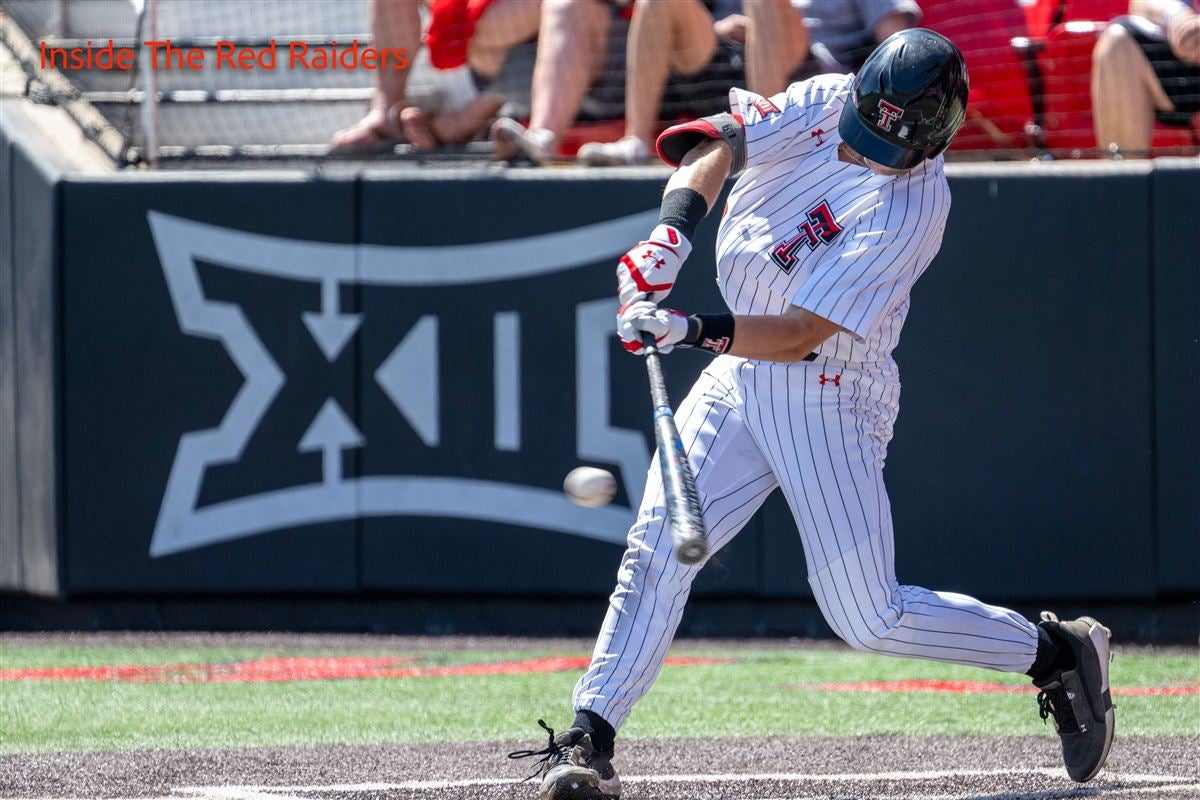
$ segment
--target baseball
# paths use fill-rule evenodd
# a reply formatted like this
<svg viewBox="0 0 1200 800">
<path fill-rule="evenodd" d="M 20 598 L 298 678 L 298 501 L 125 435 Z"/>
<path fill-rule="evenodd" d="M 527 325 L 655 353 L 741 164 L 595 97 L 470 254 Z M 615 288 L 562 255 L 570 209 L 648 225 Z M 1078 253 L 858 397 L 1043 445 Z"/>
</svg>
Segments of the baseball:
<svg viewBox="0 0 1200 800">
<path fill-rule="evenodd" d="M 580 467 L 571 471 L 566 477 L 563 484 L 564 492 L 572 502 L 585 507 L 601 507 L 611 502 L 617 490 L 617 484 L 613 475 L 605 470 L 593 467 Z"/>
</svg>

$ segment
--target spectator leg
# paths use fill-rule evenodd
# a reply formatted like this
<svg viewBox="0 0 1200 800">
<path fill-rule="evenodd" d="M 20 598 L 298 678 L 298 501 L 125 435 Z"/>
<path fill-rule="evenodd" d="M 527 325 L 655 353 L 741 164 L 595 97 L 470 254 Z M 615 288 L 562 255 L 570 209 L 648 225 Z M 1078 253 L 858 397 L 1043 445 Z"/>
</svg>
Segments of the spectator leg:
<svg viewBox="0 0 1200 800">
<path fill-rule="evenodd" d="M 790 3 L 775 0 L 743 0 L 743 13 L 747 18 L 746 67 L 747 89 L 767 97 L 787 89 L 789 78 L 808 56 L 811 37 L 801 15 Z"/>
<path fill-rule="evenodd" d="M 549 133 L 551 150 L 555 149 L 564 131 L 573 123 L 585 93 L 603 66 L 610 13 L 608 6 L 598 0 L 543 0 L 537 53 L 532 86 L 530 132 L 545 131 Z"/>
<path fill-rule="evenodd" d="M 627 46 L 626 109 L 626 136 L 638 138 L 652 150 L 659 123 L 663 91 L 671 72 L 688 75 L 698 72 L 711 61 L 717 45 L 712 17 L 700 0 L 638 0 L 635 6 Z"/>
<path fill-rule="evenodd" d="M 541 15 L 541 3 L 536 0 L 496 0 L 487 7 L 478 22 L 468 50 L 468 57 L 471 68 L 479 75 L 494 78 L 499 72 L 510 49 L 537 34 Z"/>
<path fill-rule="evenodd" d="M 1098 147 L 1105 149 L 1114 144 L 1123 152 L 1138 156 L 1146 155 L 1150 149 L 1155 121 L 1155 110 L 1168 111 L 1175 108 L 1160 85 L 1146 56 L 1131 35 L 1121 25 L 1110 25 L 1100 36 L 1093 52 L 1091 91 L 1094 124 Z"/>
<path fill-rule="evenodd" d="M 390 112 L 393 107 L 404 102 L 409 69 L 397 70 L 374 70 L 377 85 L 369 110 L 362 120 L 350 127 L 336 132 L 330 144 L 335 148 L 364 145 L 400 138 L 401 130 L 397 119 Z M 410 63 L 414 60 L 420 45 L 421 26 L 418 0 L 370 0 L 369 8 L 371 28 L 375 47 L 405 50 Z"/>
<path fill-rule="evenodd" d="M 399 115 L 406 139 L 419 150 L 428 151 L 436 149 L 440 144 L 456 144 L 469 142 L 475 139 L 506 102 L 504 97 L 484 92 L 476 96 L 461 106 L 444 109 L 432 114 L 417 106 L 405 108 Z"/>
<path fill-rule="evenodd" d="M 538 32 L 541 4 L 535 0 L 497 0 L 486 8 L 478 22 L 468 48 L 468 62 L 473 72 L 489 80 L 496 77 L 512 47 L 531 38 Z M 506 98 L 485 90 L 463 105 L 439 110 L 435 115 L 417 107 L 404 108 L 399 117 L 406 137 L 419 150 L 433 150 L 440 144 L 468 142 L 476 138 L 504 104 Z"/>
</svg>

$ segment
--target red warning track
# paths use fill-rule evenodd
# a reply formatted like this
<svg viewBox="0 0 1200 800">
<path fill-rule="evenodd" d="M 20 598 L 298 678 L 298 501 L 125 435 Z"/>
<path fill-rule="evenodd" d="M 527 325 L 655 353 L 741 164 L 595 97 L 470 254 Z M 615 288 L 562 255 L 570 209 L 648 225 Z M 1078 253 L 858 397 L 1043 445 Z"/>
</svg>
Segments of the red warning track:
<svg viewBox="0 0 1200 800">
<path fill-rule="evenodd" d="M 0 681 L 69 681 L 135 683 L 274 683 L 308 681 L 366 679 L 402 679 L 533 674 L 583 670 L 590 664 L 586 657 L 551 657 L 520 660 L 437 666 L 412 665 L 414 658 L 353 656 L 349 657 L 275 657 L 228 663 L 180 663 L 161 665 L 112 665 L 79 667 L 0 669 Z M 782 687 L 794 690 L 881 693 L 1022 693 L 1034 691 L 1033 687 L 971 680 L 914 680 L 811 684 L 787 684 Z M 1169 686 L 1113 687 L 1113 694 L 1132 696 L 1200 696 L 1200 682 L 1188 681 Z M 726 665 L 731 660 L 694 657 L 673 657 L 666 660 L 666 666 Z"/>
<path fill-rule="evenodd" d="M 586 669 L 589 658 L 559 657 L 441 666 L 410 666 L 412 658 L 382 657 L 308 657 L 304 658 L 268 658 L 226 663 L 182 663 L 163 665 L 116 665 L 81 667 L 0 669 L 0 681 L 72 681 L 138 683 L 251 683 L 390 678 L 425 678 L 545 673 Z M 666 666 L 692 666 L 730 663 L 728 659 L 693 658 L 667 658 Z"/>
<path fill-rule="evenodd" d="M 1033 686 L 1005 684 L 967 680 L 916 680 L 816 684 L 812 685 L 788 685 L 790 689 L 851 692 L 886 693 L 1021 693 L 1035 691 Z M 1129 687 L 1112 687 L 1112 694 L 1135 696 L 1171 696 L 1200 695 L 1200 684 L 1189 683 L 1175 686 Z"/>
</svg>

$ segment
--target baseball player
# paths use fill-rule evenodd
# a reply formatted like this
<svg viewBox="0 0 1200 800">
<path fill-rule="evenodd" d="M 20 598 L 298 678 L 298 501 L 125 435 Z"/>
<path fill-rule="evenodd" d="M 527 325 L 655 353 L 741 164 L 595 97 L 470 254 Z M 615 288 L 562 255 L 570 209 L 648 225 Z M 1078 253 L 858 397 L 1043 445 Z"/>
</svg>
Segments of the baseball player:
<svg viewBox="0 0 1200 800">
<path fill-rule="evenodd" d="M 667 183 L 658 227 L 620 260 L 618 332 L 626 349 L 640 354 L 642 332 L 653 333 L 662 352 L 689 347 L 714 355 L 676 414 L 714 553 L 731 539 L 777 486 L 783 490 L 799 529 L 814 597 L 832 630 L 855 649 L 1029 674 L 1038 688 L 1041 717 L 1054 716 L 1069 777 L 1081 782 L 1094 778 L 1106 760 L 1115 727 L 1108 683 L 1109 631 L 1089 617 L 1063 622 L 1044 611 L 1040 624 L 967 596 L 903 585 L 895 577 L 892 520 L 881 472 L 898 407 L 899 375 L 891 356 L 909 307 L 909 291 L 938 251 L 951 203 L 941 155 L 963 120 L 969 85 L 963 56 L 949 40 L 926 29 L 908 29 L 886 39 L 856 75 L 823 75 L 794 85 L 770 99 L 734 88 L 730 112 L 672 127 L 657 140 L 659 154 L 678 169 Z M 654 461 L 590 666 L 574 690 L 575 721 L 559 736 L 545 725 L 550 746 L 511 757 L 542 756 L 540 800 L 619 796 L 621 787 L 612 760 L 616 732 L 658 675 L 700 565 L 686 566 L 674 560 L 659 469 Z M 690 239 L 730 176 L 738 174 L 720 222 L 716 253 L 718 283 L 729 312 L 690 315 L 662 307 L 691 248 Z"/>
</svg>

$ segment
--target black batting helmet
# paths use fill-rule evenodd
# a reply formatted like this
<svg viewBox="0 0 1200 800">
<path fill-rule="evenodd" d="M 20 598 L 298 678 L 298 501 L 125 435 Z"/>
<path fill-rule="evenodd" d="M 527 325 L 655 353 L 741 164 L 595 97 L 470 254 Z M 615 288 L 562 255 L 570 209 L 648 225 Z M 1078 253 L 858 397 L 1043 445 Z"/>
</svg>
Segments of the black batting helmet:
<svg viewBox="0 0 1200 800">
<path fill-rule="evenodd" d="M 944 151 L 963 121 L 968 98 L 968 75 L 963 55 L 950 40 L 930 30 L 915 28 L 897 32 L 881 43 L 857 73 L 853 96 L 845 105 L 840 118 L 839 131 L 842 140 L 861 156 L 888 167 L 905 170 Z"/>
</svg>

